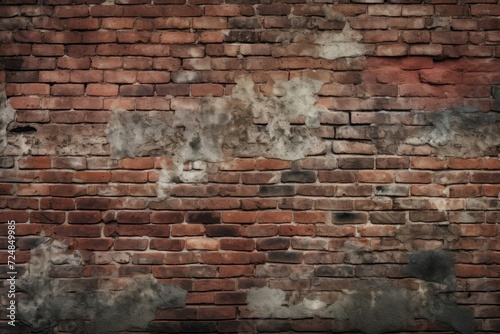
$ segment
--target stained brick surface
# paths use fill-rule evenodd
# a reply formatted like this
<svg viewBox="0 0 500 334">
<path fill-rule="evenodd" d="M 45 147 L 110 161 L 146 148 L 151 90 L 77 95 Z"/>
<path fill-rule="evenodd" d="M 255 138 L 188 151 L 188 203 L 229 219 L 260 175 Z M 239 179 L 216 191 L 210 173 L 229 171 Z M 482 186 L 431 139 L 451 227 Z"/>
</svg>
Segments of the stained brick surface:
<svg viewBox="0 0 500 334">
<path fill-rule="evenodd" d="M 0 3 L 0 84 L 5 96 L 0 102 L 0 112 L 7 114 L 7 105 L 16 112 L 13 119 L 0 118 L 0 178 L 1 264 L 7 264 L 7 221 L 16 220 L 19 270 L 26 270 L 38 236 L 58 239 L 83 255 L 82 267 L 54 267 L 50 276 L 77 288 L 109 291 L 110 281 L 146 275 L 187 290 L 186 307 L 158 310 L 145 331 L 153 333 L 289 333 L 370 331 L 358 322 L 332 319 L 316 313 L 287 314 L 264 320 L 252 306 L 249 292 L 264 287 L 283 290 L 288 308 L 305 299 L 330 305 L 347 291 L 361 291 L 368 283 L 384 284 L 416 291 L 428 282 L 405 270 L 410 254 L 421 251 L 447 250 L 454 258 L 454 303 L 474 316 L 475 333 L 494 333 L 500 331 L 500 242 L 500 185 L 500 93 L 500 5 L 494 0 L 455 1 L 267 1 L 251 0 L 55 1 L 5 0 Z M 236 132 L 243 137 L 252 125 L 264 134 L 273 124 L 264 116 L 278 114 L 278 107 L 289 112 L 286 129 L 295 151 L 300 151 L 301 129 L 319 141 L 298 159 L 266 151 L 217 157 L 218 152 L 180 162 L 163 147 L 152 147 L 144 140 L 142 154 L 115 156 L 109 126 L 118 112 L 136 115 L 156 114 L 156 121 L 129 116 L 137 126 L 155 128 L 162 117 L 215 110 L 219 101 L 254 94 L 261 115 L 254 110 L 236 129 L 218 128 L 213 132 Z M 282 84 L 296 79 L 320 83 L 307 112 L 317 111 L 315 121 L 292 113 L 293 105 L 271 103 L 301 91 L 285 92 Z M 396 330 L 418 332 L 470 332 L 453 326 L 451 319 L 420 317 L 414 322 Z M 150 136 L 160 140 L 185 125 L 174 123 Z M 57 332 L 72 332 L 71 324 L 57 323 Z M 243 91 L 240 77 L 250 78 L 253 87 Z M 225 112 L 250 108 L 245 102 Z M 246 136 L 247 142 L 257 143 L 263 137 Z M 176 168 L 181 172 L 174 179 L 167 175 Z M 21 327 L 19 333 L 32 333 L 31 327 Z M 9 329 L 2 315 L 0 330 Z"/>
</svg>

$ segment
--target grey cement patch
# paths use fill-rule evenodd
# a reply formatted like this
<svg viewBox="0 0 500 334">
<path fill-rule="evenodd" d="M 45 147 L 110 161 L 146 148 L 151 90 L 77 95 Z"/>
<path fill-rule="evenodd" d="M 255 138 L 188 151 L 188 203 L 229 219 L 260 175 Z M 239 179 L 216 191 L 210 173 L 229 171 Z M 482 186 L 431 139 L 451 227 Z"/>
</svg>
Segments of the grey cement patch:
<svg viewBox="0 0 500 334">
<path fill-rule="evenodd" d="M 5 84 L 0 84 L 0 154 L 3 154 L 5 149 L 7 146 L 7 129 L 10 123 L 15 120 L 15 111 L 10 105 L 7 100 L 7 97 L 5 91 Z"/>
<path fill-rule="evenodd" d="M 444 225 L 432 223 L 421 224 L 415 223 L 407 223 L 399 228 L 396 233 L 396 239 L 402 242 L 408 250 L 418 250 L 418 240 L 431 241 L 435 241 L 440 243 L 446 248 L 455 242 L 460 238 L 460 228 L 456 225 Z"/>
<path fill-rule="evenodd" d="M 474 318 L 471 313 L 457 305 L 451 292 L 455 282 L 453 266 L 454 261 L 451 253 L 440 250 L 436 251 L 418 251 L 410 254 L 410 262 L 407 267 L 407 271 L 418 278 L 419 289 L 410 289 L 405 287 L 374 282 L 368 283 L 358 282 L 355 289 L 338 291 L 339 296 L 336 300 L 328 302 L 321 300 L 320 292 L 316 291 L 314 295 L 306 292 L 295 292 L 289 298 L 285 291 L 276 288 L 272 289 L 267 287 L 250 289 L 247 296 L 248 308 L 257 318 L 296 319 L 316 317 L 340 320 L 348 320 L 352 326 L 368 334 L 378 334 L 395 331 L 401 331 L 413 324 L 415 319 L 425 318 L 430 320 L 445 323 L 459 333 L 464 334 L 474 334 Z M 300 299 L 293 295 L 308 293 Z"/>
<path fill-rule="evenodd" d="M 415 114 L 420 120 L 418 125 L 410 127 L 399 124 L 374 124 L 366 131 L 369 137 L 375 145 L 379 154 L 405 154 L 405 145 L 419 146 L 428 145 L 431 154 L 440 157 L 462 157 L 467 158 L 471 157 L 492 156 L 498 155 L 500 151 L 500 114 L 492 112 L 486 113 L 455 109 L 457 110 L 444 110 L 433 112 L 419 112 Z"/>
<path fill-rule="evenodd" d="M 475 157 L 493 155 L 498 155 L 500 146 L 500 115 L 496 113 L 491 113 L 473 112 L 465 110 L 446 110 L 433 113 L 428 113 L 426 117 L 431 126 L 423 129 L 420 133 L 412 137 L 407 138 L 405 142 L 412 145 L 420 145 L 427 144 L 437 149 L 437 155 L 443 157 Z"/>
<path fill-rule="evenodd" d="M 407 268 L 408 274 L 426 281 L 441 283 L 453 288 L 455 284 L 454 262 L 453 253 L 439 249 L 437 250 L 419 250 L 410 254 Z"/>
<path fill-rule="evenodd" d="M 290 44 L 300 49 L 299 55 L 332 60 L 344 58 L 364 56 L 366 52 L 365 44 L 359 43 L 363 37 L 359 32 L 351 28 L 347 21 L 342 31 L 309 31 L 298 33 L 293 39 L 294 44 Z"/>
<path fill-rule="evenodd" d="M 174 167 L 162 169 L 158 183 L 158 197 L 167 197 L 172 183 L 179 182 L 197 183 L 206 181 L 206 175 L 201 171 L 189 174 L 182 169 L 185 161 L 221 162 L 238 157 L 253 157 L 260 156 L 288 160 L 296 160 L 319 151 L 326 151 L 326 144 L 313 134 L 311 130 L 319 127 L 319 110 L 314 106 L 316 96 L 322 85 L 321 81 L 297 78 L 284 82 L 275 83 L 273 96 L 264 96 L 257 91 L 253 81 L 247 77 L 239 77 L 231 97 L 211 98 L 201 99 L 201 110 L 177 110 L 173 113 L 163 112 L 146 112 L 115 111 L 106 129 L 106 133 L 113 158 L 148 156 L 161 156 L 172 157 Z"/>
<path fill-rule="evenodd" d="M 41 244 L 31 251 L 31 256 L 26 273 L 18 279 L 19 298 L 18 311 L 19 319 L 36 331 L 46 331 L 61 323 L 71 324 L 80 333 L 109 333 L 131 329 L 145 329 L 150 321 L 154 319 L 156 308 L 172 308 L 184 306 L 184 302 L 187 292 L 174 286 L 158 284 L 155 278 L 150 275 L 139 276 L 123 279 L 126 283 L 123 290 L 115 291 L 105 291 L 91 285 L 86 291 L 82 280 L 75 284 L 71 284 L 71 280 L 52 277 L 59 266 L 63 266 L 65 273 L 74 273 L 77 277 L 83 263 L 81 254 L 77 251 L 70 250 L 64 243 L 48 238 L 41 238 Z"/>
</svg>

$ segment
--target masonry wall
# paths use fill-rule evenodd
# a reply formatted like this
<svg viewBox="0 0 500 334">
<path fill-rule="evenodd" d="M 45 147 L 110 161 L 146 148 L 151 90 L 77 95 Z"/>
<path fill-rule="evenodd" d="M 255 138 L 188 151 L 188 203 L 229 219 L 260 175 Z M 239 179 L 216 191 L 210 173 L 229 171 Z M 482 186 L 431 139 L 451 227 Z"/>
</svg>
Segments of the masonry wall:
<svg viewBox="0 0 500 334">
<path fill-rule="evenodd" d="M 1 0 L 0 11 L 0 202 L 2 278 L 7 278 L 7 221 L 16 221 L 16 327 L 7 324 L 7 283 L 2 288 L 1 332 L 11 333 L 359 333 L 413 332 L 418 333 L 498 333 L 500 329 L 499 157 L 500 137 L 500 6 L 496 0 L 308 0 Z"/>
</svg>

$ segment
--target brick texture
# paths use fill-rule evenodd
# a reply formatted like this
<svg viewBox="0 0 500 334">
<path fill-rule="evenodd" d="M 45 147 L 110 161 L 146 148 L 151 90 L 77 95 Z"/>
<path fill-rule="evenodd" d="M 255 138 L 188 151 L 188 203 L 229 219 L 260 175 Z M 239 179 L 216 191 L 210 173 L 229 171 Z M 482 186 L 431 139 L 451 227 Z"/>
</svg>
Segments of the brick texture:
<svg viewBox="0 0 500 334">
<path fill-rule="evenodd" d="M 449 320 L 470 313 L 477 333 L 500 332 L 500 250 L 499 235 L 500 213 L 500 59 L 500 6 L 496 0 L 397 0 L 315 1 L 204 0 L 24 1 L 5 0 L 0 3 L 0 113 L 7 113 L 6 104 L 16 112 L 8 126 L 0 116 L 0 238 L 2 266 L 7 263 L 7 221 L 15 219 L 19 264 L 25 271 L 38 236 L 60 240 L 83 255 L 82 269 L 69 269 L 54 262 L 53 280 L 84 290 L 120 291 L 120 280 L 145 275 L 187 290 L 186 307 L 157 310 L 145 333 L 308 333 L 381 332 L 348 320 L 333 320 L 314 311 L 260 318 L 247 297 L 251 290 L 266 287 L 282 290 L 290 307 L 304 300 L 316 300 L 309 308 L 332 304 L 347 292 L 365 291 L 366 286 L 388 286 L 423 292 L 440 280 L 411 274 L 411 254 L 438 250 L 451 253 L 453 284 L 450 288 L 461 313 L 424 318 L 422 312 L 410 326 L 387 329 L 423 333 L 468 332 Z M 293 118 L 286 129 L 295 151 L 303 145 L 293 136 L 303 130 L 318 140 L 303 157 L 277 156 L 270 151 L 236 155 L 218 161 L 212 151 L 204 159 L 181 162 L 182 176 L 165 181 L 176 160 L 156 147 L 146 146 L 141 154 L 126 153 L 122 158 L 113 157 L 108 126 L 118 110 L 127 115 L 154 114 L 158 118 L 196 113 L 229 97 L 261 94 L 252 102 L 273 114 L 282 106 Z M 318 90 L 311 97 L 316 119 L 293 115 L 294 106 L 274 103 L 285 94 L 300 96 L 301 91 L 284 92 L 285 83 L 298 79 L 319 82 Z M 239 128 L 219 127 L 216 132 L 236 132 L 245 137 L 247 127 L 256 126 L 262 134 L 270 128 L 270 120 L 254 111 L 253 119 L 244 117 Z M 90 319 L 84 313 L 79 320 L 59 322 L 53 330 L 67 333 L 77 330 L 73 325 Z M 240 76 L 250 77 L 254 88 L 241 90 Z M 428 264 L 427 270 L 439 273 L 440 261 Z M 253 108 L 240 101 L 235 110 Z M 172 136 L 165 130 L 149 137 Z M 2 317 L 0 331 L 10 330 Z M 32 333 L 29 325 L 15 333 Z M 253 143 L 272 139 L 254 136 Z M 155 128 L 154 119 L 145 125 Z"/>
</svg>

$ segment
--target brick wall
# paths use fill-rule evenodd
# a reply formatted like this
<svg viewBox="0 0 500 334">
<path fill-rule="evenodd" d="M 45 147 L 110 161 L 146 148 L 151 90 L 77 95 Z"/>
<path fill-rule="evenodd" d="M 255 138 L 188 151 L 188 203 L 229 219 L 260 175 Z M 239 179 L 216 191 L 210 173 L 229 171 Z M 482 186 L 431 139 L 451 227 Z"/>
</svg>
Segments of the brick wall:
<svg viewBox="0 0 500 334">
<path fill-rule="evenodd" d="M 7 262 L 7 221 L 16 221 L 17 327 L 9 326 L 6 307 L 0 311 L 2 332 L 107 333 L 128 331 L 150 333 L 275 333 L 386 332 L 495 333 L 500 331 L 500 245 L 498 237 L 500 218 L 500 115 L 500 6 L 496 0 L 307 0 L 2 0 L 0 6 L 0 208 L 2 268 Z M 1 288 L 4 306 L 7 289 Z"/>
</svg>

